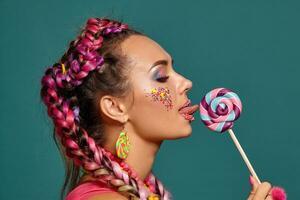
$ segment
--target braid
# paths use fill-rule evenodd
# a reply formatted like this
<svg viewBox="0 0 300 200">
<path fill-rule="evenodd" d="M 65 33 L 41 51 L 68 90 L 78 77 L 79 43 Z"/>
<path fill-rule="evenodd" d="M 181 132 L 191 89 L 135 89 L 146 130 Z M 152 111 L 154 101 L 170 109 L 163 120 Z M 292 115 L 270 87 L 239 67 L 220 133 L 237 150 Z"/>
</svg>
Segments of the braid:
<svg viewBox="0 0 300 200">
<path fill-rule="evenodd" d="M 61 143 L 64 148 L 66 156 L 71 159 L 76 167 L 81 167 L 87 172 L 91 173 L 94 177 L 110 186 L 115 188 L 120 192 L 128 195 L 135 199 L 147 199 L 149 192 L 145 189 L 144 184 L 134 173 L 127 173 L 124 169 L 129 166 L 120 160 L 116 159 L 112 154 L 100 146 L 103 141 L 102 127 L 93 113 L 98 113 L 90 110 L 97 110 L 93 105 L 99 97 L 95 97 L 95 91 L 99 91 L 111 93 L 119 93 L 124 90 L 125 86 L 117 87 L 126 81 L 121 75 L 115 75 L 120 72 L 116 67 L 118 62 L 114 58 L 111 51 L 116 48 L 113 44 L 123 40 L 131 34 L 141 34 L 132 30 L 128 30 L 128 25 L 115 21 L 106 19 L 90 18 L 78 38 L 70 43 L 70 47 L 61 58 L 59 63 L 57 63 L 47 69 L 42 80 L 41 98 L 46 105 L 48 114 L 53 120 L 55 133 L 59 138 Z M 151 183 L 150 188 L 164 200 L 170 199 L 170 193 L 165 190 L 161 182 L 151 173 L 146 179 Z M 109 84 L 108 79 L 115 76 L 121 80 L 115 79 L 117 84 Z M 119 39 L 114 39 L 111 33 L 120 33 Z M 104 38 L 111 41 L 105 47 Z M 118 64 L 123 64 L 120 60 Z"/>
</svg>

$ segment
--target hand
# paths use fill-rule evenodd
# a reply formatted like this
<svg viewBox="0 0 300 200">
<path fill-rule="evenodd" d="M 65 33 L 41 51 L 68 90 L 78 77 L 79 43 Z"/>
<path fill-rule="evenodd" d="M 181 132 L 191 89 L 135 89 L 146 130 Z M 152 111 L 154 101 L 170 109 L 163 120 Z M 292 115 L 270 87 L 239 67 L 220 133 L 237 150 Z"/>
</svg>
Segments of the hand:
<svg viewBox="0 0 300 200">
<path fill-rule="evenodd" d="M 252 191 L 251 191 L 249 196 L 247 200 L 273 200 L 273 199 L 270 192 L 271 192 L 272 185 L 268 182 L 264 182 L 260 184 L 258 183 L 256 179 L 251 176 L 250 177 L 250 182 L 252 186 Z"/>
</svg>

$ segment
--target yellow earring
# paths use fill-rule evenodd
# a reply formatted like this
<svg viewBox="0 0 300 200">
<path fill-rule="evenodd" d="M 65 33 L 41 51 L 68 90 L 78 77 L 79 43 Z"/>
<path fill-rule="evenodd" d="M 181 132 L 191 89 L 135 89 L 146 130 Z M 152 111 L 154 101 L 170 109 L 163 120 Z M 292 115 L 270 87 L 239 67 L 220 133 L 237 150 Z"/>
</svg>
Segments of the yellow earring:
<svg viewBox="0 0 300 200">
<path fill-rule="evenodd" d="M 130 150 L 130 145 L 129 138 L 126 131 L 124 130 L 123 129 L 120 133 L 116 143 L 116 148 L 117 156 L 122 159 L 128 158 L 127 157 Z"/>
</svg>

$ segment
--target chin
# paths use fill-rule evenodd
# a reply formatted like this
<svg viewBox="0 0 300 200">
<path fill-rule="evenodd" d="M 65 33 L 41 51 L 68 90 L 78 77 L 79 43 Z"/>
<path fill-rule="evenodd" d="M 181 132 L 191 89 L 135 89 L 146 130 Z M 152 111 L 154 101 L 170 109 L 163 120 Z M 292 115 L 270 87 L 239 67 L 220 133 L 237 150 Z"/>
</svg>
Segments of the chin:
<svg viewBox="0 0 300 200">
<path fill-rule="evenodd" d="M 179 134 L 176 134 L 176 138 L 175 139 L 185 138 L 191 136 L 192 132 L 192 129 L 190 125 L 189 127 L 184 129 L 185 130 L 181 130 L 177 132 Z"/>
<path fill-rule="evenodd" d="M 190 124 L 187 126 L 185 126 L 181 128 L 182 129 L 175 131 L 177 130 L 174 130 L 171 132 L 164 134 L 166 136 L 162 139 L 165 140 L 172 140 L 184 138 L 191 136 L 192 132 L 192 126 Z"/>
<path fill-rule="evenodd" d="M 184 128 L 184 130 L 183 134 L 187 136 L 190 136 L 192 133 L 192 127 L 190 123 L 185 127 L 187 128 Z"/>
<path fill-rule="evenodd" d="M 192 130 L 187 132 L 183 134 L 182 133 L 182 138 L 188 137 L 192 134 Z"/>
</svg>

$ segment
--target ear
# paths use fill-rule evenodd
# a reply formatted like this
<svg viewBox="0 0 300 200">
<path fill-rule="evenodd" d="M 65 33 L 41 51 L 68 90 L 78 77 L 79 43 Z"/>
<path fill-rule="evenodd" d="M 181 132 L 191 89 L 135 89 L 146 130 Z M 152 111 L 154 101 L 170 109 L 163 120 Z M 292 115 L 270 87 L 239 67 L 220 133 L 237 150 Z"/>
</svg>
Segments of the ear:
<svg viewBox="0 0 300 200">
<path fill-rule="evenodd" d="M 112 119 L 121 123 L 125 123 L 128 119 L 127 106 L 126 108 L 125 102 L 121 101 L 123 100 L 109 95 L 104 95 L 106 96 L 102 96 L 99 102 L 100 109 L 105 116 L 106 117 Z"/>
</svg>

